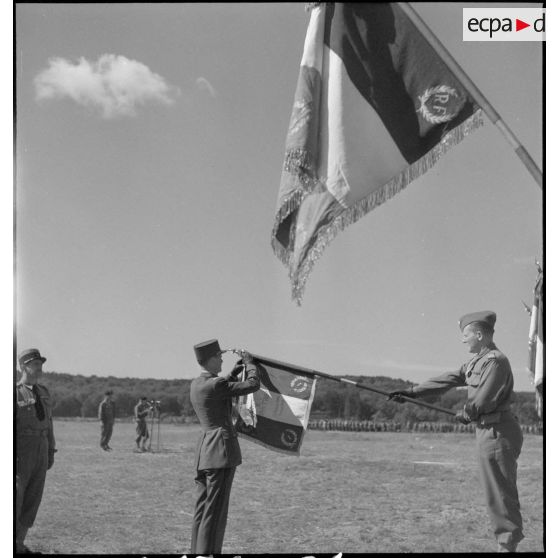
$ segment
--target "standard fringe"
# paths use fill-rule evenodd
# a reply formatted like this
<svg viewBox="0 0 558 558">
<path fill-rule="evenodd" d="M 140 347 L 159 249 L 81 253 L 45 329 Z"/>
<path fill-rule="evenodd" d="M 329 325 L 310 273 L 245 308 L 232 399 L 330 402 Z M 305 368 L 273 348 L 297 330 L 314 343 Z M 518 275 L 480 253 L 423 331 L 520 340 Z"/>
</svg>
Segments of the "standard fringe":
<svg viewBox="0 0 558 558">
<path fill-rule="evenodd" d="M 440 142 L 420 159 L 413 163 L 383 186 L 347 209 L 329 224 L 320 230 L 314 243 L 307 256 L 296 269 L 292 268 L 292 253 L 286 248 L 277 242 L 274 235 L 272 239 L 272 246 L 275 254 L 289 269 L 289 275 L 292 286 L 292 299 L 300 306 L 304 293 L 306 282 L 315 264 L 325 249 L 337 235 L 347 227 L 356 222 L 372 210 L 393 197 L 414 180 L 421 176 L 431 169 L 442 156 L 476 129 L 483 125 L 482 109 L 478 109 L 473 115 L 446 134 Z M 308 184 L 305 184 L 290 196 L 288 200 L 284 201 L 276 217 L 274 232 L 285 218 L 300 205 L 308 193 Z"/>
</svg>

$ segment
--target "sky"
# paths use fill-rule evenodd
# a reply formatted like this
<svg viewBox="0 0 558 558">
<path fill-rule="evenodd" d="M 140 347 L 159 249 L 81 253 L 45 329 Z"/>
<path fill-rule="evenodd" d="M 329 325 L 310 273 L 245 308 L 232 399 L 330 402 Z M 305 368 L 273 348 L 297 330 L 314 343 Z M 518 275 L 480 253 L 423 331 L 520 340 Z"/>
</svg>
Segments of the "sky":
<svg viewBox="0 0 558 558">
<path fill-rule="evenodd" d="M 233 347 L 331 374 L 381 375 L 417 382 L 459 366 L 469 358 L 457 325 L 460 315 L 489 308 L 497 313 L 495 344 L 510 358 L 518 392 L 534 389 L 526 372 L 529 319 L 522 302 L 531 304 L 536 272 L 535 262 L 543 257 L 542 192 L 497 129 L 489 122 L 447 153 L 433 169 L 335 238 L 311 273 L 301 307 L 292 302 L 287 270 L 274 255 L 270 243 L 288 126 L 309 15 L 300 4 L 16 4 L 16 141 L 14 318 L 17 350 L 37 346 L 47 358 L 45 370 L 84 375 L 152 378 L 192 378 L 200 373 L 191 346 L 215 336 L 224 348 Z M 543 60 L 540 42 L 462 42 L 462 8 L 489 4 L 413 3 L 414 7 L 496 109 L 540 167 L 543 153 Z M 235 359 L 226 354 L 225 368 Z"/>
</svg>

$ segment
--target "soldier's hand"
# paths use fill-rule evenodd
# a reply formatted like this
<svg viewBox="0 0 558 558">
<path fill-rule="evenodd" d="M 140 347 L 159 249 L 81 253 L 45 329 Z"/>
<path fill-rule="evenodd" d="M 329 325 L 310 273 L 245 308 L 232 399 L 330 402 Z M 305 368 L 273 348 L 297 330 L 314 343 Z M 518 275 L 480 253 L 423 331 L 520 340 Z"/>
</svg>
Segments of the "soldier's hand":
<svg viewBox="0 0 558 558">
<path fill-rule="evenodd" d="M 49 451 L 48 454 L 48 463 L 47 468 L 49 471 L 52 467 L 54 463 L 54 451 Z"/>
<path fill-rule="evenodd" d="M 243 371 L 244 367 L 242 360 L 239 360 L 235 365 L 230 374 L 230 376 L 237 376 Z"/>
<path fill-rule="evenodd" d="M 406 401 L 401 397 L 405 396 L 406 397 L 413 398 L 417 397 L 415 396 L 417 395 L 410 390 L 397 390 L 389 393 L 388 398 L 388 400 L 393 401 L 400 403 L 404 403 Z"/>
<path fill-rule="evenodd" d="M 247 365 L 249 364 L 253 364 L 254 361 L 252 355 L 248 352 L 244 350 L 240 350 L 240 354 L 243 364 Z"/>
<path fill-rule="evenodd" d="M 457 421 L 463 424 L 467 424 L 471 423 L 471 420 L 467 413 L 463 410 L 456 412 L 456 417 L 455 417 Z"/>
</svg>

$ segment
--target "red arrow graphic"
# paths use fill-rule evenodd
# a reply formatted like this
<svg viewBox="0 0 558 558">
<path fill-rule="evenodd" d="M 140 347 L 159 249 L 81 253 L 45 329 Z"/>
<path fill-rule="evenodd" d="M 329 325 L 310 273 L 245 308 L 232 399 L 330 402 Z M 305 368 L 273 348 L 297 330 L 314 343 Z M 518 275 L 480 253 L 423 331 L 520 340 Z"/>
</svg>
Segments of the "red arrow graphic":
<svg viewBox="0 0 558 558">
<path fill-rule="evenodd" d="M 521 20 L 516 18 L 516 31 L 519 31 L 524 29 L 531 26 L 531 25 Z"/>
</svg>

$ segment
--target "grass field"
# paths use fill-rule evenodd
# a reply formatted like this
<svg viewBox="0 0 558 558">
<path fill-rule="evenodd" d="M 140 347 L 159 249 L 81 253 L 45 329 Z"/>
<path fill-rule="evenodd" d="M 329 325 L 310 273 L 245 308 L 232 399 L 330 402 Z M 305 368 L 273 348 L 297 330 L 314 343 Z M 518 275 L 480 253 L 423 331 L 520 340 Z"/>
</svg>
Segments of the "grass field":
<svg viewBox="0 0 558 558">
<path fill-rule="evenodd" d="M 241 439 L 244 461 L 236 473 L 223 552 L 227 553 L 486 552 L 495 551 L 476 468 L 473 434 L 332 432 L 308 431 L 300 458 L 284 456 Z M 159 452 L 134 454 L 134 424 L 117 422 L 111 444 L 115 451 L 105 452 L 98 447 L 99 425 L 94 422 L 56 421 L 57 461 L 49 473 L 40 511 L 26 542 L 31 548 L 47 553 L 101 553 L 172 554 L 189 552 L 193 503 L 193 454 L 199 431 L 197 426 L 161 425 Z M 543 552 L 543 488 L 542 437 L 526 434 L 518 472 L 525 536 L 519 551 Z"/>
</svg>

